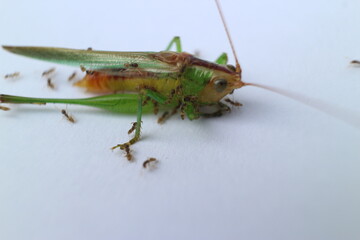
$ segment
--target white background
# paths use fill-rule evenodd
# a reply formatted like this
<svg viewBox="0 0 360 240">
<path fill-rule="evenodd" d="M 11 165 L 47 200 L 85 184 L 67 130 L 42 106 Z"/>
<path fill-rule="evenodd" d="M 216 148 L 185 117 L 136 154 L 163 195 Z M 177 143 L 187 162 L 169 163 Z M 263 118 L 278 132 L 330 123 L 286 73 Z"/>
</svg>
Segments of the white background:
<svg viewBox="0 0 360 240">
<path fill-rule="evenodd" d="M 360 239 L 360 129 L 281 96 L 254 87 L 246 87 L 236 91 L 232 98 L 243 103 L 243 107 L 221 118 L 183 121 L 177 116 L 160 126 L 152 114 L 143 118 L 143 140 L 133 147 L 135 162 L 129 164 L 120 151 L 109 151 L 110 146 L 128 140 L 127 131 L 136 117 L 118 115 L 91 108 L 66 106 L 79 122 L 74 125 L 65 120 L 60 111 L 64 106 L 12 106 L 9 112 L 0 111 L 0 239 L 261 239 Z M 222 5 L 243 70 L 244 81 L 262 83 L 301 93 L 347 110 L 359 116 L 360 90 L 360 68 L 350 66 L 349 61 L 360 57 L 360 0 L 279 0 L 237 1 L 223 0 Z M 224 51 L 228 52 L 232 63 L 233 59 L 225 33 L 213 1 L 115 1 L 105 0 L 97 2 L 64 0 L 55 2 L 35 0 L 29 1 L 1 0 L 0 19 L 1 45 L 51 46 L 122 51 L 160 51 L 177 35 L 182 36 L 183 50 L 189 52 L 199 51 L 202 58 L 213 60 Z M 55 65 L 10 54 L 0 50 L 0 75 L 21 71 L 20 79 L 0 79 L 0 93 L 39 97 L 87 97 L 92 95 L 71 86 L 66 79 L 75 69 L 57 65 L 57 72 L 53 79 L 58 89 L 54 91 L 46 87 L 46 80 L 41 78 L 41 72 Z M 160 162 L 158 170 L 150 172 L 142 170 L 142 162 L 149 157 L 157 157 Z"/>
</svg>

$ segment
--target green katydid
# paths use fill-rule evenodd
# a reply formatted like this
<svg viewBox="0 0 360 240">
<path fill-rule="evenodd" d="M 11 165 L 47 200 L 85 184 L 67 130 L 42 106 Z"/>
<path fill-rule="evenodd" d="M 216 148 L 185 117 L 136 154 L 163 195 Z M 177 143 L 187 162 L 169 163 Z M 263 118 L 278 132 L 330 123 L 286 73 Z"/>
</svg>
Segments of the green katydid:
<svg viewBox="0 0 360 240">
<path fill-rule="evenodd" d="M 183 52 L 179 37 L 174 37 L 165 50 L 160 52 L 114 52 L 81 50 L 41 47 L 21 47 L 3 46 L 4 49 L 13 53 L 42 60 L 81 67 L 81 69 L 86 71 L 86 76 L 75 85 L 85 87 L 88 91 L 105 93 L 122 92 L 119 93 L 84 99 L 61 99 L 35 98 L 4 95 L 0 95 L 0 103 L 57 103 L 85 105 L 123 113 L 136 112 L 137 118 L 135 129 L 135 135 L 129 142 L 117 145 L 113 149 L 118 147 L 124 150 L 140 139 L 141 120 L 143 112 L 153 111 L 156 106 L 165 111 L 169 110 L 174 113 L 179 109 L 183 116 L 186 115 L 188 119 L 193 120 L 203 115 L 212 115 L 217 116 L 229 109 L 225 104 L 220 102 L 223 97 L 245 85 L 241 80 L 241 68 L 236 57 L 236 67 L 227 64 L 227 56 L 224 52 L 214 63 L 199 59 L 190 54 Z M 211 114 L 201 112 L 201 108 L 208 105 L 217 107 L 216 111 Z M 176 52 L 169 51 L 174 45 L 176 48 Z M 218 7 L 222 16 L 219 5 Z"/>
<path fill-rule="evenodd" d="M 119 148 L 127 152 L 128 159 L 131 158 L 129 147 L 140 139 L 140 132 L 143 112 L 162 110 L 166 112 L 158 121 L 163 122 L 167 117 L 180 111 L 183 119 L 186 115 L 188 119 L 193 120 L 203 116 L 219 116 L 230 108 L 220 100 L 237 89 L 247 85 L 260 87 L 289 96 L 285 93 L 269 87 L 243 82 L 241 78 L 241 68 L 227 27 L 218 1 L 215 0 L 235 58 L 235 66 L 227 64 L 227 54 L 223 53 L 216 59 L 214 63 L 200 59 L 183 51 L 179 37 L 174 37 L 165 50 L 160 52 L 117 52 L 41 47 L 24 47 L 2 46 L 6 50 L 16 54 L 47 61 L 81 67 L 86 73 L 85 77 L 74 85 L 86 88 L 88 91 L 109 94 L 96 97 L 81 99 L 60 99 L 40 98 L 0 95 L 0 103 L 36 104 L 57 103 L 85 105 L 122 113 L 136 113 L 137 119 L 131 130 L 135 130 L 134 137 L 128 142 L 117 145 L 111 149 Z M 203 112 L 202 108 L 211 106 L 217 109 L 212 113 Z M 175 46 L 176 52 L 170 51 Z M 234 104 L 231 100 L 227 102 Z"/>
</svg>

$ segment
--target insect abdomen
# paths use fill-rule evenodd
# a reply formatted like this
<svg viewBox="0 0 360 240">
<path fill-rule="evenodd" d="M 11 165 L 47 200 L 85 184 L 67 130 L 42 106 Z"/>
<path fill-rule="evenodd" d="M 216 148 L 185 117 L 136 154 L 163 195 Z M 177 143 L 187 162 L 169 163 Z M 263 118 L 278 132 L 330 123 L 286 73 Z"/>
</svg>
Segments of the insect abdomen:
<svg viewBox="0 0 360 240">
<path fill-rule="evenodd" d="M 179 79 L 174 78 L 169 76 L 161 77 L 157 73 L 141 72 L 135 72 L 130 74 L 126 74 L 126 76 L 106 74 L 101 72 L 94 71 L 86 74 L 86 76 L 80 81 L 73 85 L 85 88 L 88 92 L 102 93 L 125 92 L 138 92 L 144 88 L 151 88 L 165 95 L 169 95 L 171 91 L 177 87 L 180 83 Z"/>
</svg>

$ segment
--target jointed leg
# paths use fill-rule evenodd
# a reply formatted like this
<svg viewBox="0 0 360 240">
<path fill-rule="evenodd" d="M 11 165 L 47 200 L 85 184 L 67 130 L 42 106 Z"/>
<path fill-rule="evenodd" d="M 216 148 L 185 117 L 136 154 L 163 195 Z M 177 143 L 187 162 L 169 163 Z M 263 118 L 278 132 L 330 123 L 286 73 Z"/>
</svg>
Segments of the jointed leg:
<svg viewBox="0 0 360 240">
<path fill-rule="evenodd" d="M 157 115 L 159 111 L 159 105 L 157 101 L 153 100 L 152 101 L 154 109 L 154 114 Z"/>
<path fill-rule="evenodd" d="M 151 99 L 151 101 L 153 105 L 154 110 L 153 110 L 155 115 L 157 115 L 159 110 L 159 106 L 157 101 L 152 99 L 148 96 L 148 98 L 147 96 L 143 102 L 143 106 L 145 106 Z"/>
<path fill-rule="evenodd" d="M 215 63 L 219 64 L 226 65 L 228 61 L 228 57 L 226 53 L 222 53 L 215 61 Z"/>
<path fill-rule="evenodd" d="M 145 89 L 144 88 L 143 93 L 145 96 L 150 98 L 150 99 L 159 103 L 162 104 L 166 103 L 167 98 L 161 94 L 153 90 L 149 89 Z"/>
<path fill-rule="evenodd" d="M 138 98 L 138 102 L 137 119 L 135 129 L 135 134 L 133 138 L 127 142 L 122 144 L 119 144 L 111 148 L 112 150 L 118 148 L 122 149 L 120 150 L 125 150 L 127 155 L 129 152 L 129 146 L 135 143 L 140 139 L 141 125 L 142 112 L 143 98 L 142 94 L 139 94 Z"/>
<path fill-rule="evenodd" d="M 158 119 L 158 123 L 161 124 L 162 124 L 171 117 L 177 113 L 177 112 L 180 108 L 182 104 L 180 101 L 179 104 L 174 108 L 173 109 L 171 113 L 167 111 L 163 113 L 163 115 Z"/>
<path fill-rule="evenodd" d="M 135 123 L 134 122 L 132 128 L 128 131 L 131 133 L 135 128 L 135 133 L 134 137 L 127 142 L 122 144 L 119 144 L 111 148 L 113 150 L 117 148 L 121 148 L 120 149 L 125 151 L 126 155 L 126 156 L 129 161 L 132 160 L 132 156 L 130 152 L 130 146 L 140 140 L 141 125 L 142 121 L 141 122 L 142 116 L 142 106 L 144 105 L 143 98 L 145 96 L 158 103 L 164 103 L 166 100 L 166 98 L 160 94 L 150 89 L 144 89 L 138 96 L 138 100 L 137 119 Z"/>
<path fill-rule="evenodd" d="M 238 107 L 242 106 L 242 104 L 236 101 L 234 101 L 228 98 L 225 98 L 224 101 L 234 106 Z"/>
<path fill-rule="evenodd" d="M 181 116 L 182 119 L 184 119 L 185 115 L 185 113 L 189 120 L 193 120 L 199 118 L 200 116 L 200 115 L 197 103 L 197 97 L 191 96 L 186 96 L 183 100 L 183 101 L 180 108 Z"/>
<path fill-rule="evenodd" d="M 211 113 L 203 113 L 200 115 L 207 118 L 214 117 L 218 117 L 222 116 L 224 112 L 230 112 L 231 110 L 229 106 L 221 102 L 218 102 L 216 106 L 219 109 Z"/>
<path fill-rule="evenodd" d="M 167 100 L 166 100 L 165 104 L 168 104 L 173 101 L 173 100 L 176 94 L 177 95 L 181 95 L 182 93 L 182 86 L 180 85 L 175 88 L 171 90 L 170 95 L 169 95 Z"/>
<path fill-rule="evenodd" d="M 169 51 L 175 43 L 176 47 L 176 52 L 182 52 L 181 42 L 180 41 L 180 37 L 177 36 L 173 38 L 165 50 L 165 51 Z"/>
</svg>

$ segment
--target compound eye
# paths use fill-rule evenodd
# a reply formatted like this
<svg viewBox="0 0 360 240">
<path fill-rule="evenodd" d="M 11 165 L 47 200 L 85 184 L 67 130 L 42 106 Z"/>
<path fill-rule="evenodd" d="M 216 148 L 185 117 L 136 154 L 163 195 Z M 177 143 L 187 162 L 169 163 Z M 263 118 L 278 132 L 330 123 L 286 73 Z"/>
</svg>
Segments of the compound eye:
<svg viewBox="0 0 360 240">
<path fill-rule="evenodd" d="M 215 90 L 218 92 L 221 92 L 225 90 L 227 86 L 227 80 L 223 79 L 219 79 L 214 81 L 215 86 Z"/>
</svg>

